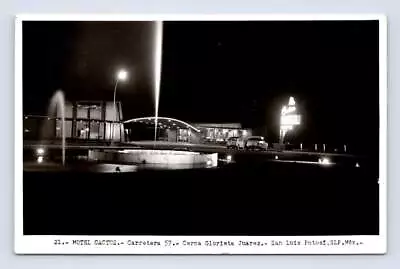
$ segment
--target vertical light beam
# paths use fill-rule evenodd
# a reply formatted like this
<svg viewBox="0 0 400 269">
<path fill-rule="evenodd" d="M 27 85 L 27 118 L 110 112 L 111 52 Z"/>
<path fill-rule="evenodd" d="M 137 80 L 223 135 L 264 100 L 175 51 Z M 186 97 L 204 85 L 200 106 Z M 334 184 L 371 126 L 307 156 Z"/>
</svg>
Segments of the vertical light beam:
<svg viewBox="0 0 400 269">
<path fill-rule="evenodd" d="M 154 137 L 154 141 L 156 141 L 157 137 L 158 114 L 159 102 L 159 96 L 161 80 L 162 55 L 162 48 L 163 26 L 163 22 L 161 21 L 156 21 L 155 24 L 155 49 L 154 56 L 155 54 L 154 71 L 154 79 L 155 79 L 154 83 L 155 89 L 154 88 L 155 108 L 155 120 Z"/>
</svg>

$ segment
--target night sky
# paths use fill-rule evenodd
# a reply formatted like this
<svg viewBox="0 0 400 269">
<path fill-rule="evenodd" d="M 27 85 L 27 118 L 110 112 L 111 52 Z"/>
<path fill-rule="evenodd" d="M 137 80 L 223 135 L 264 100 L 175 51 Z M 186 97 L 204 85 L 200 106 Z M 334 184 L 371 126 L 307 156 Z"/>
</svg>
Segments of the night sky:
<svg viewBox="0 0 400 269">
<path fill-rule="evenodd" d="M 345 22 L 164 22 L 162 77 L 159 115 L 172 117 L 189 122 L 240 122 L 245 127 L 254 128 L 272 140 L 278 140 L 280 107 L 293 95 L 303 115 L 303 124 L 296 133 L 296 139 L 305 143 L 347 143 L 359 148 L 378 150 L 379 120 L 379 102 L 378 21 Z M 112 100 L 116 69 L 122 67 L 130 72 L 130 80 L 119 85 L 117 98 L 123 101 L 124 119 L 154 115 L 153 84 L 153 68 L 154 28 L 152 22 L 23 22 L 23 80 L 24 114 L 45 114 L 48 99 L 57 88 L 63 89 L 68 100 Z"/>
</svg>

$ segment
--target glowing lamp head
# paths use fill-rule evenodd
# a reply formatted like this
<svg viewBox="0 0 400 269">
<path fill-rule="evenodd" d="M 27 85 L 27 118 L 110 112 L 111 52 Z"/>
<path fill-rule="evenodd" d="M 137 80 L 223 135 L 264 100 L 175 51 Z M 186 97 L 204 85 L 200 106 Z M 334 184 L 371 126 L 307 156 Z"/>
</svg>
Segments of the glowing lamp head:
<svg viewBox="0 0 400 269">
<path fill-rule="evenodd" d="M 120 70 L 117 75 L 118 80 L 123 81 L 127 79 L 128 75 L 127 71 L 123 70 Z"/>
</svg>

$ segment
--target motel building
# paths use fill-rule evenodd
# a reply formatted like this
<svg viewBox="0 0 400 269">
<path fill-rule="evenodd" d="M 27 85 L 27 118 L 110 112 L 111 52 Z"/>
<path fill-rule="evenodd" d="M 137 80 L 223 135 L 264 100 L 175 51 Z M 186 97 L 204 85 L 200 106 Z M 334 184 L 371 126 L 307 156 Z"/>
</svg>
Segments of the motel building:
<svg viewBox="0 0 400 269">
<path fill-rule="evenodd" d="M 157 140 L 173 142 L 198 143 L 203 144 L 225 144 L 228 138 L 233 137 L 247 136 L 251 135 L 251 130 L 247 129 L 243 129 L 239 123 L 188 123 L 175 118 L 163 117 L 157 117 Z M 127 140 L 132 141 L 141 140 L 145 137 L 154 138 L 155 117 L 144 117 L 129 120 L 124 122 L 126 126 L 124 126 L 127 136 Z"/>
<path fill-rule="evenodd" d="M 65 104 L 64 112 L 65 118 L 65 136 L 67 140 L 78 141 L 92 141 L 105 142 L 110 141 L 121 142 L 125 142 L 125 132 L 123 122 L 122 106 L 120 102 L 116 102 L 115 110 L 113 102 L 95 101 L 80 101 L 72 103 L 69 102 Z M 24 115 L 24 140 L 48 140 L 61 139 L 62 135 L 62 125 L 61 110 L 56 108 L 56 111 L 49 111 L 48 115 Z M 113 113 L 116 109 L 117 113 Z"/>
<path fill-rule="evenodd" d="M 76 102 L 67 102 L 64 109 L 65 117 L 65 136 L 68 141 L 101 143 L 118 142 L 123 143 L 144 140 L 154 140 L 156 120 L 154 116 L 137 118 L 125 120 L 123 117 L 123 107 L 121 102 L 117 102 L 114 110 L 114 102 L 96 101 L 80 101 Z M 240 123 L 190 123 L 174 118 L 161 116 L 157 118 L 157 140 L 173 142 L 223 144 L 231 137 L 242 137 L 250 136 L 252 132 L 250 129 L 243 129 Z M 24 115 L 23 125 L 24 133 L 24 140 L 48 140 L 61 139 L 62 135 L 62 125 L 61 110 L 57 109 L 54 111 L 49 111 L 48 115 Z"/>
</svg>

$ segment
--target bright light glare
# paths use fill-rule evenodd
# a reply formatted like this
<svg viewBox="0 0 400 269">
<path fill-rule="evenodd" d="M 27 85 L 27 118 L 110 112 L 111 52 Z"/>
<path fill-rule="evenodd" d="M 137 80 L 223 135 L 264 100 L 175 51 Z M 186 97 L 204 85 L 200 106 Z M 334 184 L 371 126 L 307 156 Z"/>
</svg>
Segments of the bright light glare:
<svg viewBox="0 0 400 269">
<path fill-rule="evenodd" d="M 276 154 L 275 159 L 278 160 L 278 156 Z"/>
<path fill-rule="evenodd" d="M 39 156 L 37 159 L 38 164 L 39 163 L 42 163 L 43 161 L 43 156 Z"/>
<path fill-rule="evenodd" d="M 123 81 L 127 79 L 128 74 L 127 71 L 123 70 L 120 70 L 118 73 L 117 77 L 119 81 L 120 80 Z"/>
<path fill-rule="evenodd" d="M 292 130 L 293 128 L 293 126 L 291 125 L 281 125 L 281 130 L 284 131 Z"/>
<path fill-rule="evenodd" d="M 285 106 L 283 106 L 282 109 L 281 114 L 284 115 L 285 115 L 287 111 L 287 107 Z"/>
<path fill-rule="evenodd" d="M 289 99 L 289 106 L 294 106 L 296 104 L 294 99 L 295 98 L 291 97 Z"/>
<path fill-rule="evenodd" d="M 232 161 L 232 156 L 231 155 L 227 155 L 227 161 L 230 162 Z"/>
<path fill-rule="evenodd" d="M 284 115 L 282 116 L 281 117 L 281 125 L 300 125 L 301 121 L 301 116 L 299 115 Z"/>
<path fill-rule="evenodd" d="M 357 164 L 355 165 L 357 168 L 360 167 L 359 163 L 355 163 Z"/>
<path fill-rule="evenodd" d="M 37 154 L 41 155 L 45 153 L 43 152 L 45 152 L 43 148 L 38 148 L 37 150 Z"/>
<path fill-rule="evenodd" d="M 212 164 L 212 160 L 207 160 L 207 166 L 211 166 Z"/>
<path fill-rule="evenodd" d="M 323 165 L 327 165 L 331 164 L 330 160 L 327 158 L 323 158 L 321 159 L 320 157 L 319 162 L 319 163 Z"/>
</svg>

